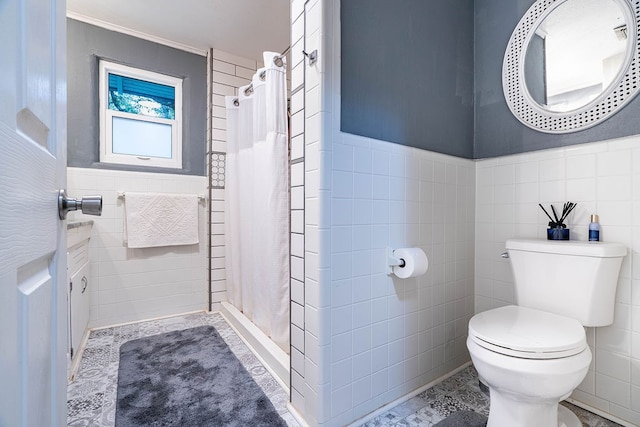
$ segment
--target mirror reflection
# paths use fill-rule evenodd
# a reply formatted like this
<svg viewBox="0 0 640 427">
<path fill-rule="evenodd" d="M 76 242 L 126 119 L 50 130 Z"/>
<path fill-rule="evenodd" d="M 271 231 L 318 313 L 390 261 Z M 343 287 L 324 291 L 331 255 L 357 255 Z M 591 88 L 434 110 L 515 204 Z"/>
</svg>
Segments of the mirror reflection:
<svg viewBox="0 0 640 427">
<path fill-rule="evenodd" d="M 527 48 L 524 66 L 524 71 L 527 90 L 535 102 L 544 109 L 553 112 L 565 112 L 575 110 L 588 104 L 599 96 L 614 82 L 625 65 L 626 52 L 630 42 L 627 36 L 627 29 L 623 12 L 615 0 L 568 0 L 552 11 L 542 22 L 536 30 Z"/>
</svg>

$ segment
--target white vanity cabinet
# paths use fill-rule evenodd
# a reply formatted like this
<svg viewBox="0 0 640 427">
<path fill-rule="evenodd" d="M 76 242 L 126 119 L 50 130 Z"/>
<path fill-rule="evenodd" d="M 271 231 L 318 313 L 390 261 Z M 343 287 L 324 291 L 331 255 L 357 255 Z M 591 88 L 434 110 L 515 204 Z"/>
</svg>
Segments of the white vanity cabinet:
<svg viewBox="0 0 640 427">
<path fill-rule="evenodd" d="M 89 243 L 93 221 L 67 223 L 67 247 L 68 256 L 67 265 L 68 287 L 68 341 L 69 345 L 68 350 L 70 365 L 69 377 L 73 377 L 81 355 L 80 349 L 85 335 L 88 331 L 87 328 L 90 316 L 90 290 L 92 285 L 90 281 Z"/>
</svg>

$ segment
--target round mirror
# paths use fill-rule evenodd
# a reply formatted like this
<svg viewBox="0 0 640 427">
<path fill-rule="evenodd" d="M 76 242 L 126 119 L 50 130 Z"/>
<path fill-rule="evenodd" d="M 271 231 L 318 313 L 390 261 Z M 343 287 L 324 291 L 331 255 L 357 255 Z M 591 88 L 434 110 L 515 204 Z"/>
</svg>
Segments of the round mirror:
<svg viewBox="0 0 640 427">
<path fill-rule="evenodd" d="M 634 96 L 638 89 L 638 77 L 636 67 L 638 60 L 637 38 L 640 9 L 640 0 L 636 0 L 631 4 L 626 0 L 538 0 L 529 9 L 512 34 L 503 63 L 503 87 L 508 105 L 516 117 L 525 125 L 544 132 L 557 133 L 571 132 L 592 126 L 613 114 Z"/>
</svg>

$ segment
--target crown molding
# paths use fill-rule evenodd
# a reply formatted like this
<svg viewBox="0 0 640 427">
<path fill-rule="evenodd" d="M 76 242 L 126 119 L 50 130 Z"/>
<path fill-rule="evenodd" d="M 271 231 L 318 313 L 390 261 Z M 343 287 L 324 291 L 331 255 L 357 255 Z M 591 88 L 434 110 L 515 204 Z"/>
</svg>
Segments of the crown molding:
<svg viewBox="0 0 640 427">
<path fill-rule="evenodd" d="M 124 34 L 152 42 L 170 47 L 206 57 L 208 50 L 198 48 L 173 41 L 134 30 L 111 23 L 92 17 L 87 16 L 73 11 L 67 11 L 65 15 L 69 18 L 109 30 Z"/>
</svg>

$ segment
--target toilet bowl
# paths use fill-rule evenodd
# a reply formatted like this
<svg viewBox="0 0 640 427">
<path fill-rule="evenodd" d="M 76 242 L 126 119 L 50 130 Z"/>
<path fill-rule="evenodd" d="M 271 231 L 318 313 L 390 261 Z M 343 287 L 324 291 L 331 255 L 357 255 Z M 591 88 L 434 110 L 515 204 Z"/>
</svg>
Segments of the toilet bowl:
<svg viewBox="0 0 640 427">
<path fill-rule="evenodd" d="M 488 427 L 580 427 L 580 422 L 572 412 L 559 405 L 560 401 L 568 397 L 586 376 L 592 356 L 586 341 L 584 326 L 595 327 L 606 326 L 613 322 L 615 296 L 620 267 L 628 251 L 624 245 L 606 242 L 554 241 L 530 239 L 508 239 L 505 244 L 507 251 L 503 256 L 509 258 L 514 276 L 514 288 L 517 305 L 502 307 L 476 314 L 470 321 L 467 345 L 474 365 L 491 392 Z"/>
<path fill-rule="evenodd" d="M 592 357 L 583 327 L 577 320 L 540 310 L 517 306 L 507 306 L 477 314 L 470 320 L 467 344 L 474 366 L 490 389 L 490 412 L 487 427 L 504 427 L 508 426 L 529 427 L 565 427 L 582 426 L 574 414 L 559 405 L 560 401 L 568 397 L 586 376 Z"/>
</svg>

